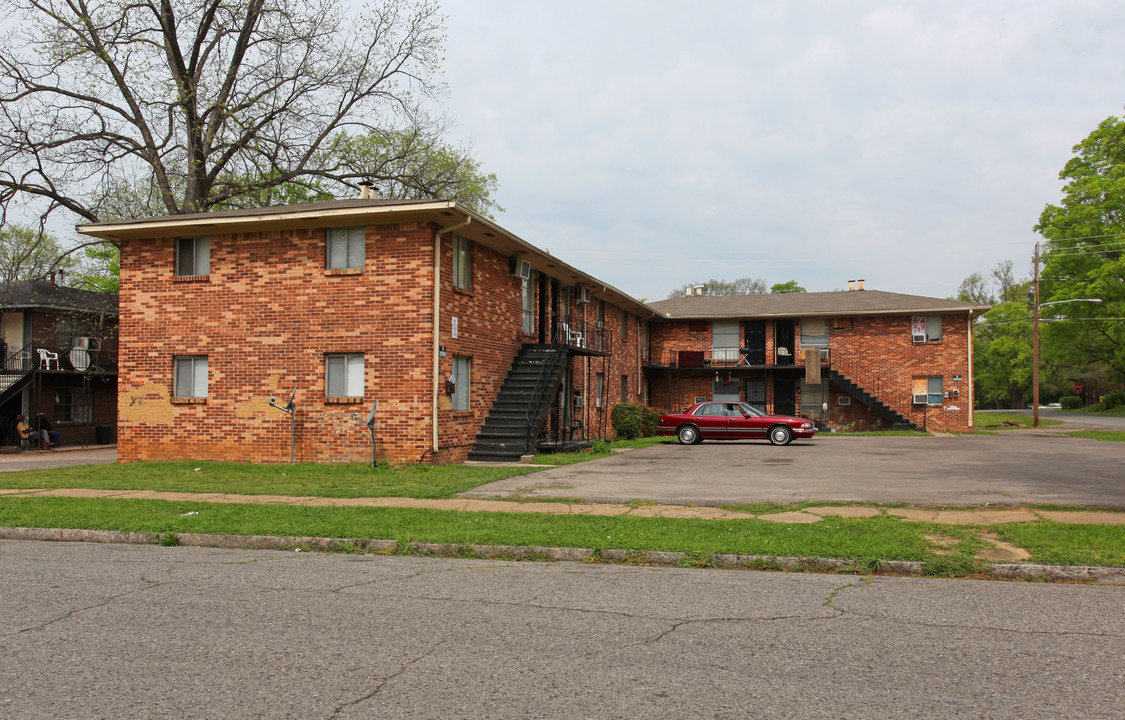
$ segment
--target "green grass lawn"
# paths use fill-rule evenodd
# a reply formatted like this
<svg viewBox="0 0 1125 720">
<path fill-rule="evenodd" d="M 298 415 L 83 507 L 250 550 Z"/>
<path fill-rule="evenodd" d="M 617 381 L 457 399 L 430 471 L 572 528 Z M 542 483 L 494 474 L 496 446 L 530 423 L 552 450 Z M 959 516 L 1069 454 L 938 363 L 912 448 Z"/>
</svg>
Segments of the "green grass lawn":
<svg viewBox="0 0 1125 720">
<path fill-rule="evenodd" d="M 1108 441 L 1125 442 L 1125 431 L 1075 431 L 1064 434 L 1074 437 L 1078 437 L 1099 440 Z"/>
<path fill-rule="evenodd" d="M 977 412 L 975 416 L 975 429 L 980 430 L 1017 430 L 1033 427 L 1033 415 L 1014 412 Z M 1040 416 L 1040 427 L 1047 427 L 1061 425 L 1063 421 L 1047 418 Z M 1004 425 L 1005 422 L 1017 422 L 1020 426 Z"/>
<path fill-rule="evenodd" d="M 348 498 L 364 497 L 452 498 L 460 492 L 498 480 L 533 472 L 535 467 L 470 467 L 458 465 L 399 465 L 374 469 L 368 464 L 321 464 L 275 465 L 197 461 L 193 462 L 145 462 L 0 473 L 0 488 L 92 488 L 122 490 L 148 490 L 186 492 L 210 492 L 255 495 L 268 494 Z"/>
</svg>

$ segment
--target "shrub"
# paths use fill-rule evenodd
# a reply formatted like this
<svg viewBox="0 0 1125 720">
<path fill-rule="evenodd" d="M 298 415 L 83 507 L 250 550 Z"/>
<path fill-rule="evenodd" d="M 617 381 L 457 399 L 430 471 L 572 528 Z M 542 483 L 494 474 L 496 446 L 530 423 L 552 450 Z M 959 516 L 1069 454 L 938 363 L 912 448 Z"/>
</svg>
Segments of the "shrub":
<svg viewBox="0 0 1125 720">
<path fill-rule="evenodd" d="M 619 403 L 612 408 L 611 415 L 611 424 L 617 437 L 621 439 L 631 440 L 641 436 L 642 429 L 643 407 L 630 403 Z"/>
<path fill-rule="evenodd" d="M 1125 390 L 1118 390 L 1106 394 L 1102 398 L 1103 409 L 1107 410 L 1124 405 L 1125 405 Z"/>
<path fill-rule="evenodd" d="M 1083 407 L 1083 400 L 1078 396 L 1070 395 L 1061 397 L 1059 401 L 1061 405 L 1064 409 L 1077 409 Z"/>
</svg>

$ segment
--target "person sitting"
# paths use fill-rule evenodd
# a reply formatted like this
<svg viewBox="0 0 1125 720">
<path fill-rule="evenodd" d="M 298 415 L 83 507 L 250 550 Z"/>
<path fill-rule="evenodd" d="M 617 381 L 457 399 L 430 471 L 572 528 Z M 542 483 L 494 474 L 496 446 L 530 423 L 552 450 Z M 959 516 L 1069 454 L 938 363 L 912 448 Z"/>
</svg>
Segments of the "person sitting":
<svg viewBox="0 0 1125 720">
<path fill-rule="evenodd" d="M 61 435 L 59 431 L 54 430 L 53 426 L 46 417 L 41 414 L 38 417 L 38 423 L 39 431 L 42 437 L 44 449 L 50 449 L 58 445 Z"/>
</svg>

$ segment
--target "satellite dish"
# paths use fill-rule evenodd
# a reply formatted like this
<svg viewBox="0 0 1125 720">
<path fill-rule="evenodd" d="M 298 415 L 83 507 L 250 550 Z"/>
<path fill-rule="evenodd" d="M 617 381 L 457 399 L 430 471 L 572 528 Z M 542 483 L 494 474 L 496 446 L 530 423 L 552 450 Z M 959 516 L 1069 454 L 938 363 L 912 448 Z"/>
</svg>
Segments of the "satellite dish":
<svg viewBox="0 0 1125 720">
<path fill-rule="evenodd" d="M 297 391 L 298 387 L 296 385 L 293 390 L 289 399 L 286 407 L 291 409 L 294 404 L 295 395 Z"/>
<path fill-rule="evenodd" d="M 375 416 L 378 406 L 378 400 L 375 400 L 370 412 L 365 422 L 368 427 L 373 427 L 374 423 Z"/>
<path fill-rule="evenodd" d="M 87 350 L 79 347 L 75 347 L 70 350 L 69 359 L 72 366 L 76 370 L 80 372 L 84 371 L 89 367 L 91 363 L 89 354 Z"/>
</svg>

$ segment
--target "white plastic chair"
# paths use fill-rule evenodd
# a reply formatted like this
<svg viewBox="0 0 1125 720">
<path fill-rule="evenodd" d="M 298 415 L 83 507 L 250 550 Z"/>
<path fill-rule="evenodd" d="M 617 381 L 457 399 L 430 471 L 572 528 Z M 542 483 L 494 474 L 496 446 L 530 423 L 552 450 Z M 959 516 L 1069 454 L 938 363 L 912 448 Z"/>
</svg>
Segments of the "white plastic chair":
<svg viewBox="0 0 1125 720">
<path fill-rule="evenodd" d="M 54 363 L 54 369 L 58 370 L 59 368 L 57 352 L 51 352 L 42 348 L 37 349 L 40 360 L 40 369 L 51 370 L 51 363 Z"/>
</svg>

